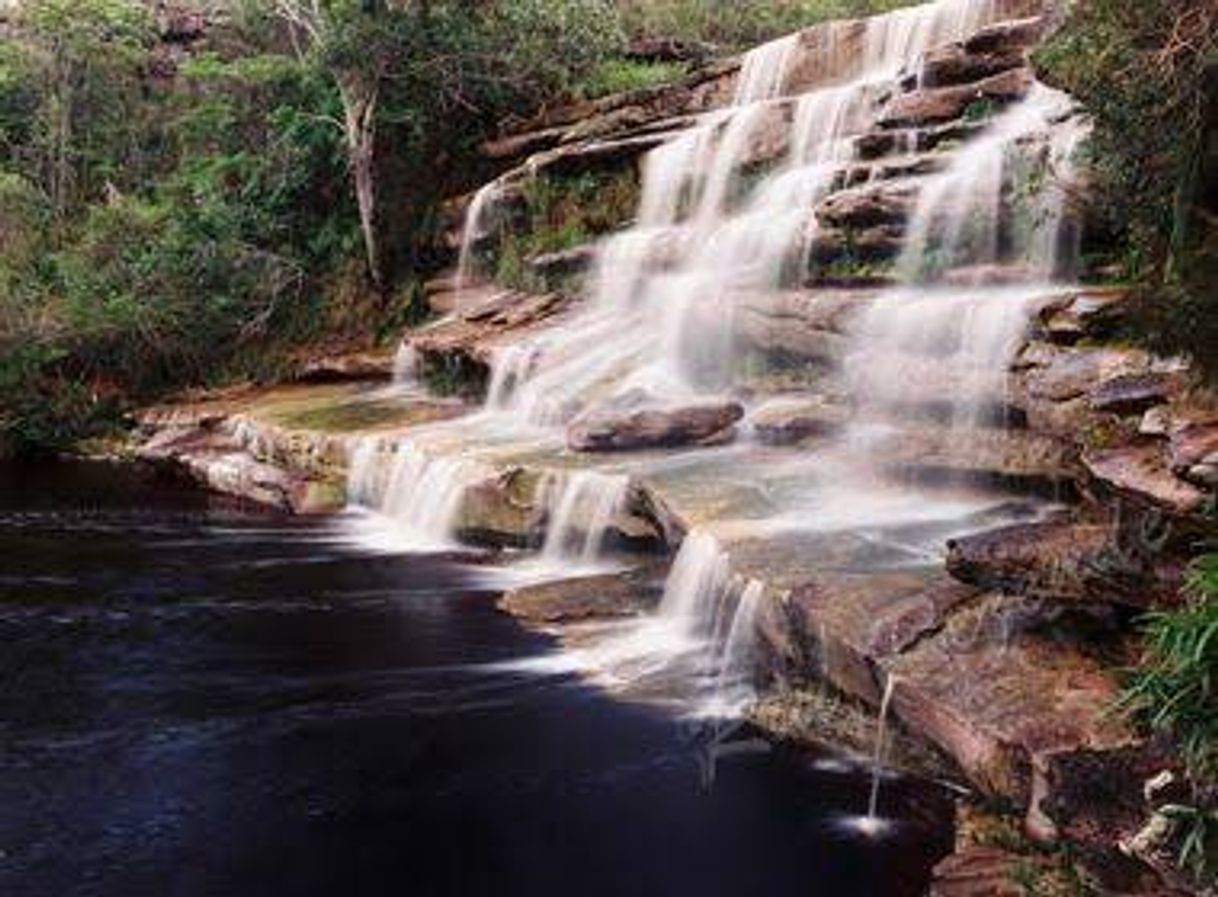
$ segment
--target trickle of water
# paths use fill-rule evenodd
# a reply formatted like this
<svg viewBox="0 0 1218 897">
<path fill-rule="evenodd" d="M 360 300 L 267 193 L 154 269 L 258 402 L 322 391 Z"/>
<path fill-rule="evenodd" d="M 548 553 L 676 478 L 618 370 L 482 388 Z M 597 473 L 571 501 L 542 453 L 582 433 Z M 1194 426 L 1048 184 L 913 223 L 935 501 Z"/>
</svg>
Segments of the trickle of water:
<svg viewBox="0 0 1218 897">
<path fill-rule="evenodd" d="M 542 555 L 543 561 L 572 561 L 589 565 L 597 559 L 614 518 L 625 506 L 630 479 L 623 475 L 608 475 L 593 471 L 575 471 L 560 475 L 557 482 L 548 486 L 550 514 Z"/>
<path fill-rule="evenodd" d="M 493 181 L 478 189 L 466 210 L 459 253 L 456 286 L 458 291 L 465 289 L 473 283 L 475 276 L 477 244 L 486 236 L 491 224 L 491 217 L 501 192 L 500 181 Z"/>
<path fill-rule="evenodd" d="M 887 675 L 876 728 L 876 737 L 872 760 L 872 778 L 868 804 L 867 819 L 871 821 L 871 827 L 875 829 L 878 819 L 878 805 L 882 767 L 884 758 L 888 715 L 897 677 Z"/>
<path fill-rule="evenodd" d="M 397 349 L 393 364 L 392 379 L 395 386 L 411 386 L 418 385 L 421 362 L 419 355 L 412 345 L 406 341 L 402 341 Z"/>
</svg>

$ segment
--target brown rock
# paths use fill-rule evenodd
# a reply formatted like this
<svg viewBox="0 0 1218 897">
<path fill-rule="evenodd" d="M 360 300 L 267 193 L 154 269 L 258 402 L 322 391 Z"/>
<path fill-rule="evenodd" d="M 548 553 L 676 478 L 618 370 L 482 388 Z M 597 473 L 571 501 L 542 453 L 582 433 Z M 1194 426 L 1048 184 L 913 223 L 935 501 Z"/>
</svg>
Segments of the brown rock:
<svg viewBox="0 0 1218 897">
<path fill-rule="evenodd" d="M 575 451 L 616 451 L 655 447 L 667 447 L 718 443 L 732 438 L 736 423 L 745 415 L 742 406 L 732 402 L 666 409 L 656 408 L 624 409 L 606 408 L 586 412 L 572 421 L 567 430 L 567 445 Z"/>
<path fill-rule="evenodd" d="M 961 765 L 972 781 L 985 792 L 1010 798 L 1037 816 L 1052 804 L 1053 796 L 1073 784 L 1064 764 L 1072 758 L 1086 758 L 1091 769 L 1101 768 L 1137 743 L 1131 731 L 1109 710 L 1118 693 L 1118 682 L 1098 663 L 1068 643 L 1029 631 L 1016 632 L 1008 638 L 994 637 L 1009 629 L 1002 617 L 1012 605 L 1011 599 L 994 598 L 965 613 L 955 615 L 942 632 L 888 663 L 888 670 L 894 681 L 893 709 L 903 724 L 935 742 Z"/>
<path fill-rule="evenodd" d="M 498 604 L 499 608 L 512 615 L 536 624 L 573 623 L 593 619 L 607 619 L 636 616 L 654 608 L 663 592 L 663 578 L 658 569 L 645 568 L 617 573 L 575 578 L 520 587 L 506 592 Z"/>
<path fill-rule="evenodd" d="M 1003 21 L 983 28 L 963 42 L 963 49 L 969 54 L 1003 53 L 1026 48 L 1037 42 L 1044 35 L 1047 23 L 1042 16 L 1036 15 L 1020 19 Z"/>
<path fill-rule="evenodd" d="M 924 57 L 918 77 L 910 80 L 903 86 L 929 88 L 969 84 L 1026 64 L 1026 53 L 1022 47 L 1008 47 L 985 52 L 971 52 L 962 45 L 955 45 L 933 50 Z"/>
<path fill-rule="evenodd" d="M 1123 374 L 1105 380 L 1091 390 L 1089 396 L 1089 405 L 1093 411 L 1127 415 L 1142 414 L 1151 407 L 1166 404 L 1178 394 L 1181 384 L 1178 376 L 1167 373 L 1148 372 L 1140 374 Z M 1218 438 L 1214 443 L 1218 447 Z"/>
<path fill-rule="evenodd" d="M 928 897 L 1025 897 L 1026 893 L 1019 876 L 1026 871 L 1029 860 L 995 847 L 974 846 L 951 855 L 935 866 Z"/>
<path fill-rule="evenodd" d="M 1206 499 L 1205 493 L 1193 485 L 1173 475 L 1160 443 L 1153 441 L 1139 441 L 1126 446 L 1084 453 L 1082 461 L 1092 478 L 1104 488 L 1158 507 L 1172 515 L 1187 516 L 1197 514 L 1203 509 Z"/>
<path fill-rule="evenodd" d="M 1174 420 L 1169 431 L 1170 466 L 1173 471 L 1180 472 L 1186 471 L 1197 465 L 1213 463 L 1212 456 L 1218 453 L 1218 417 L 1212 418 Z"/>
<path fill-rule="evenodd" d="M 887 225 L 900 224 L 907 219 L 915 194 L 911 187 L 901 186 L 843 191 L 832 195 L 817 208 L 816 215 L 825 226 L 836 228 L 863 229 Z"/>
<path fill-rule="evenodd" d="M 939 124 L 960 118 L 970 104 L 984 102 L 1001 105 L 1020 99 L 1025 95 L 1032 82 L 1032 76 L 1025 68 L 1010 70 L 970 85 L 922 89 L 898 96 L 886 109 L 879 122 L 882 127 L 893 128 Z"/>
<path fill-rule="evenodd" d="M 779 399 L 760 408 L 751 417 L 750 422 L 757 437 L 765 445 L 788 445 L 797 443 L 809 437 L 827 435 L 837 431 L 848 421 L 849 411 L 841 406 L 830 405 L 818 399 L 790 400 Z"/>
<path fill-rule="evenodd" d="M 1172 600 L 1179 585 L 1178 570 L 1150 544 L 1133 532 L 1134 527 L 1065 520 L 1019 524 L 957 538 L 947 542 L 947 568 L 954 577 L 980 588 L 1039 599 L 1058 601 L 1109 602 L 1141 607 Z"/>
</svg>

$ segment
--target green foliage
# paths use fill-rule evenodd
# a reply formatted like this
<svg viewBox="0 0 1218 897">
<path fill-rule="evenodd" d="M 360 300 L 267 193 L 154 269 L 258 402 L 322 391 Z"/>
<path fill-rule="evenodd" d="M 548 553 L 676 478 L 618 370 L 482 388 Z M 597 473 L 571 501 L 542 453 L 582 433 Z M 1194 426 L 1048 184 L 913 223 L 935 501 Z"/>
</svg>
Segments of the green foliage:
<svg viewBox="0 0 1218 897">
<path fill-rule="evenodd" d="M 779 0 L 764 3 L 733 0 L 617 0 L 624 26 L 630 35 L 658 35 L 696 41 L 708 41 L 730 49 L 743 49 L 819 22 L 879 13 L 914 4 L 915 0 Z"/>
<path fill-rule="evenodd" d="M 1215 143 L 1218 138 L 1218 8 L 1209 0 L 1177 0 L 1134 4 L 1118 0 L 1095 0 L 1073 5 L 1064 26 L 1035 57 L 1044 76 L 1075 94 L 1085 105 L 1096 123 L 1091 145 L 1095 230 L 1106 233 L 1112 256 L 1121 262 L 1123 277 L 1140 289 L 1140 314 L 1129 335 L 1164 353 L 1191 355 L 1212 376 L 1218 378 L 1218 174 Z"/>
<path fill-rule="evenodd" d="M 579 97 L 587 99 L 650 88 L 679 81 L 689 70 L 684 63 L 656 63 L 617 58 L 611 58 L 603 62 L 585 75 L 576 87 Z"/>
<path fill-rule="evenodd" d="M 1145 721 L 1152 729 L 1170 734 L 1180 746 L 1182 756 L 1200 805 L 1167 807 L 1162 811 L 1181 826 L 1180 863 L 1201 880 L 1213 882 L 1218 874 L 1218 807 L 1204 805 L 1218 793 L 1218 554 L 1211 554 L 1195 562 L 1185 592 L 1186 603 L 1179 608 L 1150 614 L 1144 619 L 1146 646 L 1141 664 L 1133 671 L 1122 699 L 1122 706 Z"/>
</svg>

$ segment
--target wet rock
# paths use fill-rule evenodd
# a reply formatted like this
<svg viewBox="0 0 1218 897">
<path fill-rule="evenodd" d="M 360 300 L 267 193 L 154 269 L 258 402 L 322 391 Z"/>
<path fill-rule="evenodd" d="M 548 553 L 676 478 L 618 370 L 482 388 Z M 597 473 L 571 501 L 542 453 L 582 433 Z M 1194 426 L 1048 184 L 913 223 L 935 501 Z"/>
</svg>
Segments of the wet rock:
<svg viewBox="0 0 1218 897">
<path fill-rule="evenodd" d="M 917 76 L 908 79 L 901 85 L 907 89 L 955 86 L 976 82 L 1026 64 L 1026 52 L 1022 46 L 1004 47 L 988 51 L 971 51 L 960 44 L 933 50 L 925 56 Z"/>
<path fill-rule="evenodd" d="M 1093 411 L 1125 415 L 1141 414 L 1153 406 L 1167 404 L 1180 392 L 1181 384 L 1178 376 L 1168 373 L 1147 372 L 1140 374 L 1123 374 L 1105 380 L 1091 390 L 1089 394 L 1089 405 Z"/>
<path fill-rule="evenodd" d="M 898 128 L 939 124 L 960 118 L 972 104 L 995 106 L 1011 103 L 1023 97 L 1032 83 L 1032 76 L 1025 68 L 1013 69 L 969 85 L 922 89 L 898 96 L 883 113 L 878 123 L 884 128 Z"/>
<path fill-rule="evenodd" d="M 908 217 L 915 195 L 913 189 L 907 186 L 843 191 L 832 195 L 818 207 L 816 213 L 821 222 L 828 227 L 848 229 L 863 229 L 903 223 Z"/>
<path fill-rule="evenodd" d="M 734 436 L 735 425 L 744 415 L 743 407 L 737 403 L 727 402 L 673 408 L 595 409 L 584 413 L 571 422 L 567 430 L 567 445 L 575 451 L 620 451 L 646 448 L 717 444 L 729 440 Z"/>
<path fill-rule="evenodd" d="M 1049 304 L 1041 311 L 1040 324 L 1048 341 L 1061 345 L 1073 345 L 1084 339 L 1102 339 L 1111 335 L 1114 331 L 1128 297 L 1126 290 L 1116 288 L 1097 288 L 1073 292 L 1067 295 L 1062 302 Z"/>
<path fill-rule="evenodd" d="M 1180 581 L 1179 567 L 1137 538 L 1135 533 L 1123 531 L 1118 523 L 1090 523 L 1063 520 L 1018 524 L 948 540 L 946 568 L 954 577 L 980 588 L 1044 600 L 1111 603 L 1145 607 L 1174 600 Z"/>
<path fill-rule="evenodd" d="M 414 333 L 410 339 L 410 344 L 426 363 L 448 365 L 465 363 L 487 368 L 491 362 L 494 351 L 501 343 L 520 339 L 537 328 L 548 326 L 554 318 L 567 308 L 570 300 L 559 294 L 526 294 L 511 290 L 479 288 L 459 294 L 455 300 L 456 307 L 462 310 Z"/>
<path fill-rule="evenodd" d="M 1028 397 L 1058 402 L 1084 397 L 1099 383 L 1121 376 L 1144 374 L 1150 369 L 1150 357 L 1143 351 L 1108 347 L 1088 348 L 1063 348 L 1044 343 L 1032 343 L 1025 349 L 1016 363 L 1016 367 L 1023 370 L 1023 391 Z"/>
<path fill-rule="evenodd" d="M 1200 488 L 1175 476 L 1169 467 L 1168 459 L 1161 445 L 1156 441 L 1139 441 L 1132 444 L 1109 449 L 1093 450 L 1083 454 L 1082 462 L 1092 478 L 1103 490 L 1158 507 L 1173 516 L 1188 516 L 1199 514 L 1206 505 L 1206 495 Z"/>
<path fill-rule="evenodd" d="M 589 269 L 595 261 L 597 250 L 591 243 L 567 249 L 538 255 L 529 260 L 529 266 L 537 276 L 543 279 L 548 285 L 560 280 L 583 273 Z"/>
<path fill-rule="evenodd" d="M 846 408 L 829 404 L 819 399 L 778 399 L 764 405 L 751 415 L 750 422 L 759 441 L 768 445 L 791 445 L 813 436 L 825 436 L 840 430 L 848 421 L 850 412 Z"/>
<path fill-rule="evenodd" d="M 964 41 L 962 45 L 965 52 L 972 54 L 1005 53 L 1029 47 L 1039 41 L 1045 33 L 1047 22 L 1041 14 L 1017 19 L 1009 19 L 986 27 L 978 31 Z M 1034 10 L 1039 13 L 1043 7 Z"/>
<path fill-rule="evenodd" d="M 609 619 L 636 616 L 653 610 L 663 593 L 663 574 L 659 568 L 646 567 L 622 572 L 574 578 L 520 587 L 506 592 L 497 605 L 511 615 L 535 624 L 573 623 L 596 619 Z"/>
<path fill-rule="evenodd" d="M 1173 471 L 1184 472 L 1197 465 L 1212 464 L 1214 457 L 1218 452 L 1218 416 L 1208 418 L 1173 420 L 1169 433 L 1170 466 Z"/>
<path fill-rule="evenodd" d="M 815 289 L 804 291 L 746 295 L 733 302 L 737 334 L 748 346 L 776 357 L 809 361 L 828 366 L 838 365 L 848 349 L 848 331 L 851 321 L 875 295 L 874 291 L 863 289 Z"/>
<path fill-rule="evenodd" d="M 1137 740 L 1121 719 L 1109 712 L 1120 686 L 1104 666 L 1071 644 L 1034 631 L 1017 632 L 1007 639 L 994 638 L 992 619 L 1009 600 L 993 598 L 965 613 L 956 614 L 941 632 L 894 659 L 886 667 L 894 680 L 893 709 L 903 724 L 931 739 L 959 763 L 974 783 L 988 794 L 1012 798 L 1034 818 L 1043 813 L 1057 825 L 1055 797 L 1075 784 L 1069 765 L 1073 761 L 1089 769 L 1116 768 L 1122 752 L 1137 745 Z"/>
<path fill-rule="evenodd" d="M 897 226 L 875 226 L 863 230 L 843 229 L 828 229 L 817 232 L 809 256 L 812 267 L 809 273 L 809 279 L 814 282 L 824 274 L 822 267 L 841 266 L 849 271 L 859 266 L 890 262 L 899 256 L 903 247 L 903 231 Z"/>
</svg>

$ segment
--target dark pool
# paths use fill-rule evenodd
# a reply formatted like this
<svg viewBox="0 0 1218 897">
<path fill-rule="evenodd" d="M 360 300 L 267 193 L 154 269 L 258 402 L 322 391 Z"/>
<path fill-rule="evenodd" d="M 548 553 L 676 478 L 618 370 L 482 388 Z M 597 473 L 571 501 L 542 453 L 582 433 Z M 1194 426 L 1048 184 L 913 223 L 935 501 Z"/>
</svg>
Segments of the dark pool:
<svg viewBox="0 0 1218 897">
<path fill-rule="evenodd" d="M 909 784 L 886 787 L 884 805 L 902 821 L 894 838 L 875 844 L 835 829 L 833 819 L 866 805 L 868 782 L 860 775 L 817 771 L 807 756 L 779 750 L 719 750 L 720 736 L 643 707 L 623 705 L 572 678 L 505 674 L 492 665 L 553 649 L 497 611 L 483 570 L 451 560 L 367 554 L 339 542 L 332 523 L 293 520 L 158 483 L 122 466 L 60 464 L 35 468 L 0 467 L 0 893 L 9 897 L 243 895 L 910 895 L 922 892 L 930 863 L 947 847 L 949 807 L 935 789 Z M 711 754 L 718 758 L 709 788 L 702 773 Z"/>
</svg>

